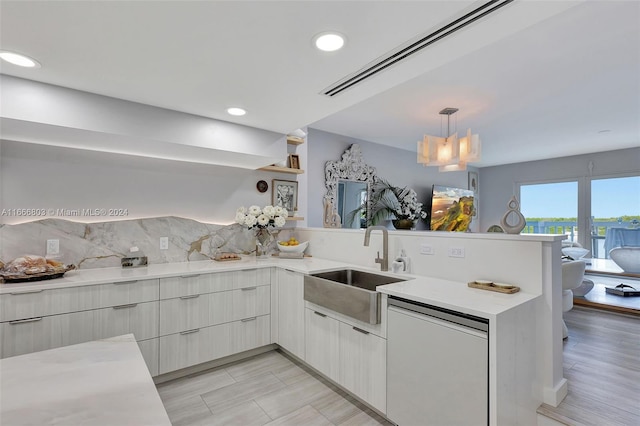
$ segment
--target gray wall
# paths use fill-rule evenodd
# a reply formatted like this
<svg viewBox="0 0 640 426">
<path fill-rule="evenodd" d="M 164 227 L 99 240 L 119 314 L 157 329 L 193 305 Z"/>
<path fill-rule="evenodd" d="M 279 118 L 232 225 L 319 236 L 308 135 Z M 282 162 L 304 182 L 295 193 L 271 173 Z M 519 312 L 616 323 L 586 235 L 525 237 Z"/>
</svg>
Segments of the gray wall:
<svg viewBox="0 0 640 426">
<path fill-rule="evenodd" d="M 552 159 L 483 168 L 480 171 L 479 185 L 481 194 L 479 203 L 480 215 L 480 229 L 484 231 L 493 224 L 499 224 L 501 218 L 507 209 L 507 203 L 512 195 L 520 196 L 517 191 L 520 183 L 538 183 L 563 180 L 577 180 L 579 185 L 579 210 L 583 211 L 589 206 L 588 191 L 588 177 L 609 177 L 640 174 L 640 148 L 627 149 Z M 592 172 L 588 169 L 592 162 Z"/>
<path fill-rule="evenodd" d="M 417 163 L 415 153 L 349 137 L 309 128 L 308 139 L 308 218 L 307 222 L 309 227 L 323 227 L 323 198 L 326 192 L 324 172 L 324 166 L 327 161 L 339 161 L 345 150 L 352 144 L 356 143 L 360 145 L 365 162 L 376 169 L 378 176 L 386 179 L 396 186 L 408 186 L 417 192 L 419 201 L 424 203 L 427 210 L 431 194 L 431 185 L 438 184 L 467 188 L 468 182 L 468 171 L 439 173 L 437 167 L 425 167 Z M 424 229 L 424 223 L 419 223 L 419 229 Z"/>
</svg>

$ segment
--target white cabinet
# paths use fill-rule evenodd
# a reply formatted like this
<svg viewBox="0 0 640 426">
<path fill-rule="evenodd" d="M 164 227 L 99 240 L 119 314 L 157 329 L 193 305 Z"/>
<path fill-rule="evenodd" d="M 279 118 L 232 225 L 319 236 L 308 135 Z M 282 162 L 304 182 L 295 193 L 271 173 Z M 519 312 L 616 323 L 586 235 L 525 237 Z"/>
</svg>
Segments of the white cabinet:
<svg viewBox="0 0 640 426">
<path fill-rule="evenodd" d="M 270 315 L 271 307 L 270 269 L 266 268 L 160 279 L 159 361 L 158 373 L 163 374 L 269 344 L 271 343 Z"/>
<path fill-rule="evenodd" d="M 158 280 L 126 281 L 128 282 L 55 289 L 46 289 L 35 291 L 14 292 L 2 295 L 1 301 L 3 309 L 2 314 L 3 321 L 0 325 L 0 358 L 8 357 L 132 333 L 137 341 L 147 340 L 141 350 L 152 375 L 157 375 L 157 343 L 159 315 L 158 288 Z"/>
<path fill-rule="evenodd" d="M 22 291 L 18 290 L 0 295 L 0 322 L 89 310 L 134 303 L 138 303 L 157 300 L 159 291 L 157 278 L 149 280 L 136 280 L 106 284 L 55 289 L 47 289 Z"/>
<path fill-rule="evenodd" d="M 285 349 L 297 357 L 303 360 L 305 359 L 305 315 L 303 274 L 283 269 L 279 269 L 277 274 L 278 278 L 278 344 Z"/>
<path fill-rule="evenodd" d="M 386 413 L 386 340 L 376 335 L 351 325 L 340 322 L 339 361 L 339 376 L 338 383 L 383 413 Z"/>
<path fill-rule="evenodd" d="M 311 309 L 306 309 L 305 330 L 305 361 L 310 365 L 334 381 L 339 382 L 339 364 L 340 322 L 325 314 Z"/>
<path fill-rule="evenodd" d="M 0 323 L 0 340 L 1 344 L 0 353 L 2 358 L 10 357 L 89 341 L 94 340 L 94 313 L 89 311 L 47 316 L 43 316 Z"/>
<path fill-rule="evenodd" d="M 240 289 L 206 294 L 189 295 L 160 301 L 161 312 L 160 319 L 160 335 L 165 335 L 207 326 L 219 324 L 267 314 L 270 312 L 270 286 L 254 286 Z"/>
</svg>

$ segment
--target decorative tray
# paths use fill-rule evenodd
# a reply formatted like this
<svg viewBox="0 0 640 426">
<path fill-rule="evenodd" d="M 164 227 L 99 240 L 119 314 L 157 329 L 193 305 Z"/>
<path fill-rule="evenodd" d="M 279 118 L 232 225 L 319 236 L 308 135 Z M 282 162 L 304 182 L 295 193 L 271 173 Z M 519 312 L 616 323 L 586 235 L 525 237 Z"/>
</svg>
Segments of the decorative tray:
<svg viewBox="0 0 640 426">
<path fill-rule="evenodd" d="M 221 253 L 213 258 L 214 261 L 222 261 L 220 262 L 229 261 L 234 261 L 241 260 L 240 256 L 234 253 Z"/>
<path fill-rule="evenodd" d="M 275 257 L 279 257 L 285 259 L 300 259 L 312 257 L 311 255 L 302 253 L 293 253 L 283 252 L 279 252 L 277 253 L 273 253 L 272 256 Z"/>
<path fill-rule="evenodd" d="M 67 271 L 75 269 L 75 265 L 63 265 L 54 269 L 54 271 L 41 273 L 32 274 L 16 273 L 11 273 L 0 271 L 0 277 L 4 283 L 11 283 L 30 282 L 48 280 L 62 277 Z"/>
<path fill-rule="evenodd" d="M 476 288 L 491 291 L 509 294 L 512 294 L 520 291 L 520 288 L 516 286 L 505 284 L 500 284 L 487 281 L 474 281 L 468 283 L 468 287 Z"/>
</svg>

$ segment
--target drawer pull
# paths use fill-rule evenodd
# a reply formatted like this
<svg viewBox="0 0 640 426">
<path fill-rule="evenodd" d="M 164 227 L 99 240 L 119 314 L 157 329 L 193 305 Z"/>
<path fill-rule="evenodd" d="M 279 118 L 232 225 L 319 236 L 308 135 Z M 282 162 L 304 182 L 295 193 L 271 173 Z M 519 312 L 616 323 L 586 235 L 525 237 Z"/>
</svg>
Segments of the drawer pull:
<svg viewBox="0 0 640 426">
<path fill-rule="evenodd" d="M 252 286 L 254 287 L 245 287 L 240 290 L 245 291 L 256 290 L 257 288 L 257 286 Z"/>
<path fill-rule="evenodd" d="M 44 291 L 44 289 L 39 289 L 37 290 L 33 290 L 17 292 L 12 292 L 9 294 L 14 295 L 19 295 L 26 294 L 39 293 Z"/>
<path fill-rule="evenodd" d="M 367 331 L 354 326 L 353 328 L 352 326 L 353 330 L 354 330 L 363 334 L 368 335 L 371 333 Z"/>
<path fill-rule="evenodd" d="M 194 329 L 181 332 L 180 333 L 181 335 L 185 335 L 195 333 L 200 331 L 199 327 L 198 329 Z"/>
<path fill-rule="evenodd" d="M 327 317 L 327 315 L 316 311 L 314 311 L 314 315 L 315 314 L 319 316 L 325 318 L 323 317 Z"/>
<path fill-rule="evenodd" d="M 202 274 L 194 274 L 192 275 L 184 275 L 180 277 L 185 279 L 189 278 L 193 278 L 198 277 Z"/>
<path fill-rule="evenodd" d="M 248 322 L 253 321 L 257 319 L 256 317 L 252 317 L 250 318 L 246 318 L 241 320 L 241 322 Z"/>
<path fill-rule="evenodd" d="M 130 280 L 128 281 L 115 282 L 112 284 L 117 285 L 131 284 L 136 283 L 139 281 L 137 280 Z"/>
<path fill-rule="evenodd" d="M 180 298 L 181 300 L 185 300 L 190 299 L 197 298 L 201 295 L 199 294 L 194 294 L 196 295 L 181 296 Z"/>
<path fill-rule="evenodd" d="M 10 321 L 9 324 L 14 325 L 25 323 L 35 322 L 43 320 L 42 319 L 42 317 L 37 317 L 35 318 L 26 319 L 20 320 Z"/>
<path fill-rule="evenodd" d="M 133 303 L 131 304 L 127 304 L 123 305 L 113 306 L 113 309 L 124 309 L 136 307 L 139 304 L 137 303 Z"/>
<path fill-rule="evenodd" d="M 245 269 L 240 272 L 242 273 L 246 273 L 255 271 L 259 268 L 252 268 L 250 269 Z"/>
</svg>

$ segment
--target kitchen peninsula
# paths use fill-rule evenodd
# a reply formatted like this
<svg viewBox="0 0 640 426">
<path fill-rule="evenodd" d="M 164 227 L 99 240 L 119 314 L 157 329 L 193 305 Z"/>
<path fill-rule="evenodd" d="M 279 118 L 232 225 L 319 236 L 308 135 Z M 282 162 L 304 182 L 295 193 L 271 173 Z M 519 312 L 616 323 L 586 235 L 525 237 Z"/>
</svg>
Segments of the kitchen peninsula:
<svg viewBox="0 0 640 426">
<path fill-rule="evenodd" d="M 132 335 L 124 335 L 103 340 L 84 343 L 0 360 L 1 393 L 0 422 L 7 425 L 81 424 L 86 425 L 171 425 L 169 419 Z"/>
<path fill-rule="evenodd" d="M 375 269 L 341 261 L 323 259 L 315 257 L 298 260 L 281 259 L 257 260 L 252 256 L 243 256 L 240 261 L 230 262 L 203 261 L 159 264 L 133 269 L 107 268 L 71 271 L 60 279 L 46 283 L 25 283 L 0 286 L 0 294 L 4 315 L 2 342 L 5 350 L 19 337 L 15 332 L 21 324 L 11 325 L 16 319 L 33 317 L 36 312 L 20 313 L 22 309 L 47 305 L 59 291 L 74 291 L 85 295 L 95 291 L 104 296 L 116 291 L 120 299 L 101 298 L 84 300 L 110 300 L 109 303 L 89 307 L 82 313 L 103 311 L 112 315 L 123 315 L 143 305 L 160 304 L 155 310 L 150 310 L 161 328 L 145 335 L 135 334 L 150 371 L 158 382 L 191 373 L 194 368 L 211 368 L 210 362 L 227 357 L 269 350 L 276 344 L 302 361 L 309 363 L 305 353 L 305 311 L 313 310 L 334 317 L 348 329 L 358 327 L 386 345 L 386 293 L 485 318 L 489 321 L 489 408 L 490 424 L 498 424 L 521 418 L 535 419 L 535 411 L 541 400 L 540 394 L 522 392 L 523 387 L 529 388 L 536 377 L 535 322 L 530 320 L 542 300 L 541 295 L 525 290 L 513 295 L 498 294 L 470 288 L 462 282 L 405 274 L 403 283 L 379 288 L 383 295 L 383 317 L 380 325 L 371 325 L 341 317 L 303 300 L 302 276 L 308 274 L 348 267 L 371 271 Z M 198 306 L 210 297 L 223 297 L 230 293 L 228 307 L 233 311 L 239 306 L 239 311 L 211 324 L 189 323 L 194 316 L 183 316 L 180 306 Z M 382 413 L 386 413 L 385 398 L 382 403 L 372 406 Z M 44 324 L 48 318 L 71 314 L 45 315 L 36 324 Z M 125 293 L 132 297 L 145 294 L 144 299 L 126 299 Z M 31 297 L 44 303 L 26 303 Z M 214 342 L 211 351 L 205 342 Z M 163 321 L 164 316 L 172 318 L 170 322 Z M 240 303 L 234 302 L 238 297 L 243 298 Z M 35 356 L 46 351 L 23 356 Z M 354 393 L 365 401 L 367 397 Z M 385 393 L 384 381 L 381 390 Z"/>
</svg>

